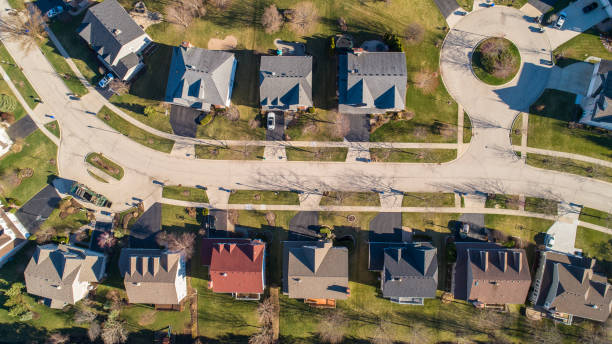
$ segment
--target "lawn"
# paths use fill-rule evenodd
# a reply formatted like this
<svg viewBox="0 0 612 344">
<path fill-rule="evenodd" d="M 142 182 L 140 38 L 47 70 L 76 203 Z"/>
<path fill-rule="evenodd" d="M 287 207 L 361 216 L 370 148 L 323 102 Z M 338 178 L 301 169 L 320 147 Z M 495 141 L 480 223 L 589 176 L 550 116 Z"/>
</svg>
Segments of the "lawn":
<svg viewBox="0 0 612 344">
<path fill-rule="evenodd" d="M 463 143 L 470 143 L 472 136 L 472 129 L 473 131 L 471 119 L 468 114 L 464 111 L 463 136 Z"/>
<path fill-rule="evenodd" d="M 80 97 L 88 93 L 87 89 L 72 70 L 63 56 L 49 39 L 45 39 L 40 45 L 40 49 L 55 70 L 62 79 L 65 84 L 72 93 Z"/>
<path fill-rule="evenodd" d="M 25 8 L 25 0 L 8 0 L 8 2 L 10 6 L 11 7 L 18 10 L 21 10 Z"/>
<path fill-rule="evenodd" d="M 46 129 L 50 131 L 52 134 L 58 138 L 60 138 L 60 129 L 59 124 L 57 120 L 44 124 Z"/>
<path fill-rule="evenodd" d="M 602 268 L 609 278 L 612 276 L 612 236 L 602 232 L 583 227 L 578 227 L 576 239 L 575 247 L 583 250 L 584 255 L 598 260 L 599 267 Z"/>
<path fill-rule="evenodd" d="M 81 227 L 90 223 L 90 222 L 87 218 L 87 211 L 83 208 L 79 209 L 76 213 L 68 215 L 63 218 L 60 217 L 60 209 L 56 207 L 45 221 L 40 227 L 40 230 L 43 231 L 50 228 L 54 228 L 59 232 L 71 232 Z M 63 199 L 65 200 L 71 198 L 70 196 Z"/>
<path fill-rule="evenodd" d="M 116 114 L 106 107 L 104 107 L 98 112 L 97 116 L 104 122 L 122 134 L 143 145 L 156 150 L 167 153 L 171 153 L 174 143 L 174 141 L 151 134 L 139 128 L 128 122 Z"/>
<path fill-rule="evenodd" d="M 338 137 L 338 134 L 334 135 L 334 125 L 337 119 L 337 114 L 335 111 L 316 108 L 316 113 L 312 114 L 308 113 L 304 114 L 298 114 L 296 118 L 288 123 L 285 132 L 289 140 L 298 141 L 342 141 L 343 137 Z"/>
<path fill-rule="evenodd" d="M 603 45 L 599 37 L 600 33 L 596 28 L 591 28 L 566 42 L 554 50 L 553 54 L 555 58 L 556 62 L 559 66 L 564 66 L 571 63 L 585 60 L 587 57 L 592 56 L 598 57 L 604 59 L 612 59 L 612 53 L 607 50 Z"/>
<path fill-rule="evenodd" d="M 523 115 L 524 114 L 520 113 L 519 114 L 515 119 L 512 126 L 510 134 L 511 142 L 511 144 L 516 146 L 520 146 L 522 142 L 522 131 Z"/>
<path fill-rule="evenodd" d="M 380 198 L 378 193 L 370 192 L 354 192 L 332 191 L 328 191 L 324 193 L 320 203 L 321 206 L 380 206 Z"/>
<path fill-rule="evenodd" d="M 186 201 L 193 202 L 208 203 L 208 199 L 206 189 L 202 187 L 173 186 L 163 186 L 162 197 L 166 198 Z"/>
<path fill-rule="evenodd" d="M 348 148 L 342 147 L 286 147 L 287 160 L 292 161 L 330 161 L 341 162 L 346 161 L 346 157 L 348 152 Z"/>
<path fill-rule="evenodd" d="M 56 163 L 57 146 L 51 141 L 38 129 L 24 140 L 22 150 L 17 153 L 9 153 L 0 160 L 0 184 L 2 197 L 15 199 L 18 204 L 24 204 L 37 193 L 47 185 L 52 177 L 58 174 Z M 33 170 L 33 176 L 20 178 L 20 170 L 25 172 L 27 167 Z"/>
<path fill-rule="evenodd" d="M 521 61 L 519 50 L 513 43 L 506 39 L 501 37 L 492 37 L 481 41 L 475 49 L 472 58 L 471 65 L 475 75 L 483 82 L 490 85 L 502 85 L 512 80 L 515 76 L 519 69 Z M 509 58 L 503 60 L 503 65 L 496 67 L 496 65 L 502 61 L 498 58 L 503 54 Z"/>
<path fill-rule="evenodd" d="M 402 207 L 455 207 L 455 195 L 452 193 L 425 193 L 409 192 L 405 192 L 402 203 Z"/>
<path fill-rule="evenodd" d="M 519 196 L 517 195 L 493 194 L 489 194 L 486 199 L 485 206 L 487 208 L 504 209 L 508 209 L 519 210 Z"/>
<path fill-rule="evenodd" d="M 523 6 L 529 1 L 527 0 L 497 0 L 496 2 L 495 0 L 495 5 L 499 5 L 513 7 L 519 9 Z"/>
<path fill-rule="evenodd" d="M 129 343 L 152 343 L 153 331 L 166 330 L 170 326 L 174 335 L 179 334 L 190 334 L 189 326 L 190 322 L 189 302 L 186 302 L 185 307 L 183 311 L 163 311 L 161 310 L 155 311 L 154 306 L 142 304 L 131 304 L 122 308 L 121 313 L 121 319 L 125 320 L 131 333 L 136 336 L 130 335 Z M 156 314 L 151 317 L 150 313 Z"/>
<path fill-rule="evenodd" d="M 571 159 L 528 153 L 526 161 L 527 164 L 535 167 L 569 173 L 591 178 L 598 179 L 608 182 L 612 182 L 612 168 Z"/>
<path fill-rule="evenodd" d="M 612 228 L 612 214 L 602 211 L 591 208 L 583 207 L 579 219 L 581 221 L 592 223 L 601 226 L 605 227 Z"/>
<path fill-rule="evenodd" d="M 202 226 L 204 219 L 204 214 L 207 211 L 196 207 L 196 216 L 194 217 L 189 215 L 187 208 L 180 206 L 166 204 L 162 204 L 161 226 L 162 230 L 173 231 L 198 231 Z"/>
<path fill-rule="evenodd" d="M 11 103 L 13 103 L 12 110 L 6 109 L 2 109 L 2 111 L 12 113 L 15 117 L 15 121 L 17 121 L 26 115 L 26 111 L 21 104 L 17 99 L 5 80 L 2 80 L 0 76 L 0 94 L 5 95 L 11 98 Z"/>
<path fill-rule="evenodd" d="M 474 0 L 458 0 L 457 2 L 460 6 L 460 7 L 466 11 L 471 12 L 473 8 L 473 4 Z"/>
<path fill-rule="evenodd" d="M 558 201 L 553 200 L 534 197 L 525 197 L 525 211 L 540 213 L 550 215 L 558 215 Z"/>
<path fill-rule="evenodd" d="M 34 109 L 38 103 L 37 101 L 39 97 L 19 67 L 15 62 L 3 44 L 0 44 L 0 58 L 1 66 L 5 71 L 14 84 L 17 89 L 31 109 Z"/>
<path fill-rule="evenodd" d="M 452 161 L 457 158 L 457 150 L 451 149 L 425 149 L 393 148 L 389 149 L 385 148 L 371 148 L 370 151 L 372 161 L 377 162 L 392 162 L 415 163 L 440 163 Z"/>
<path fill-rule="evenodd" d="M 195 145 L 195 152 L 196 158 L 201 159 L 230 160 L 259 160 L 263 159 L 265 146 L 253 146 L 249 145 L 241 146 L 219 146 L 199 145 Z"/>
<path fill-rule="evenodd" d="M 94 167 L 99 169 L 104 172 L 108 175 L 118 180 L 122 179 L 124 175 L 124 171 L 122 167 L 109 159 L 105 157 L 100 153 L 89 153 L 86 157 L 86 162 Z"/>
<path fill-rule="evenodd" d="M 569 123 L 577 121 L 581 112 L 579 106 L 574 104 L 577 95 L 557 90 L 547 89 L 542 95 L 530 108 L 528 139 L 528 146 L 533 147 L 579 154 L 605 160 L 612 161 L 612 155 L 609 148 L 612 147 L 612 136 L 600 133 L 595 129 L 576 128 L 570 130 Z"/>
<path fill-rule="evenodd" d="M 282 205 L 299 205 L 299 197 L 296 192 L 288 191 L 274 191 L 252 190 L 235 190 L 230 195 L 228 204 L 259 204 Z"/>
<path fill-rule="evenodd" d="M 547 231 L 554 222 L 554 221 L 545 219 L 517 216 L 490 214 L 485 214 L 485 226 L 488 228 L 498 230 L 506 234 L 506 235 L 519 237 L 524 240 L 531 243 L 536 243 L 535 237 L 539 233 Z"/>
</svg>

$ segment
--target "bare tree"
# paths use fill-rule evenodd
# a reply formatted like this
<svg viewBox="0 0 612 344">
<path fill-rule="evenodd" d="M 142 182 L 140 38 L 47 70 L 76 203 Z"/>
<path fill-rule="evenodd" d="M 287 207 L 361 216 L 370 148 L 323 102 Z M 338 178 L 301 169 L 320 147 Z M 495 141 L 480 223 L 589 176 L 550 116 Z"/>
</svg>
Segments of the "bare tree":
<svg viewBox="0 0 612 344">
<path fill-rule="evenodd" d="M 192 257 L 194 250 L 194 244 L 196 236 L 194 233 L 188 232 L 178 233 L 174 233 L 160 232 L 157 237 L 157 241 L 161 246 L 165 246 L 169 250 L 175 252 L 179 252 L 184 258 L 188 260 Z"/>
<path fill-rule="evenodd" d="M 130 88 L 129 84 L 126 82 L 117 78 L 115 78 L 109 83 L 109 87 L 112 91 L 118 95 L 122 95 L 128 93 Z"/>
<path fill-rule="evenodd" d="M 264 28 L 266 33 L 273 33 L 278 31 L 281 27 L 283 23 L 283 18 L 277 8 L 275 4 L 271 4 L 271 5 L 267 7 L 264 11 L 262 18 L 262 24 Z"/>
<path fill-rule="evenodd" d="M 263 326 L 260 331 L 250 337 L 248 343 L 251 344 L 271 344 L 274 342 L 273 335 L 271 327 L 267 326 Z"/>
<path fill-rule="evenodd" d="M 203 4 L 201 0 L 178 0 L 168 4 L 166 7 L 166 16 L 170 22 L 180 25 L 186 28 L 191 24 L 196 17 L 203 17 L 206 13 L 206 9 Z"/>
<path fill-rule="evenodd" d="M 63 344 L 68 342 L 69 340 L 69 336 L 64 334 L 58 333 L 52 333 L 47 339 L 45 343 L 48 344 Z"/>
<path fill-rule="evenodd" d="M 416 22 L 414 23 L 409 24 L 405 30 L 405 37 L 407 42 L 411 44 L 417 44 L 423 41 L 425 31 L 422 25 Z"/>
<path fill-rule="evenodd" d="M 289 17 L 290 25 L 291 29 L 295 32 L 299 34 L 306 34 L 312 31 L 315 27 L 318 21 L 318 14 L 315 5 L 311 2 L 300 2 L 293 7 Z"/>
<path fill-rule="evenodd" d="M 36 6 L 32 8 L 21 12 L 17 15 L 12 16 L 8 15 L 0 19 L 0 35 L 5 39 L 13 39 L 21 43 L 22 47 L 25 49 L 29 49 L 35 46 L 37 46 L 42 42 L 46 35 L 44 19 L 41 12 Z"/>
<path fill-rule="evenodd" d="M 99 323 L 100 322 L 94 321 L 90 324 L 90 326 L 88 330 L 88 336 L 91 342 L 93 342 L 100 336 L 101 332 L 101 327 Z"/>
<path fill-rule="evenodd" d="M 97 240 L 98 246 L 99 246 L 104 249 L 109 248 L 110 248 L 115 245 L 116 241 L 116 239 L 112 234 L 108 232 L 104 232 L 99 236 Z"/>
<path fill-rule="evenodd" d="M 347 320 L 341 311 L 337 310 L 328 313 L 319 323 L 319 335 L 321 340 L 328 343 L 333 344 L 337 344 L 343 341 L 346 330 Z"/>
<path fill-rule="evenodd" d="M 84 323 L 90 323 L 96 318 L 97 314 L 92 310 L 88 308 L 82 308 L 77 311 L 76 311 L 74 315 L 74 319 L 75 323 L 79 324 Z"/>
<path fill-rule="evenodd" d="M 127 341 L 127 330 L 126 330 L 123 322 L 114 319 L 110 319 L 105 322 L 101 333 L 101 337 L 104 343 L 105 344 L 112 344 L 123 343 Z"/>
<path fill-rule="evenodd" d="M 270 296 L 258 305 L 257 312 L 259 319 L 260 324 L 264 325 L 273 323 L 278 313 L 278 305 Z"/>
<path fill-rule="evenodd" d="M 223 113 L 226 118 L 231 121 L 238 121 L 240 118 L 240 112 L 237 106 L 231 105 L 231 106 L 225 109 Z"/>
</svg>

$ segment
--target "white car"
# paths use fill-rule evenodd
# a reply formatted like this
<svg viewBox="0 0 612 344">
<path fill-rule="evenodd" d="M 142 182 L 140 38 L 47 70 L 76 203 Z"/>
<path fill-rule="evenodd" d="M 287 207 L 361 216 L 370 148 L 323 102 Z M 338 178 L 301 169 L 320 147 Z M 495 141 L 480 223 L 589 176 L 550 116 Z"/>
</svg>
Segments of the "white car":
<svg viewBox="0 0 612 344">
<path fill-rule="evenodd" d="M 110 82 L 114 79 L 114 77 L 112 73 L 108 73 L 99 81 L 98 86 L 102 88 L 106 88 Z"/>
<path fill-rule="evenodd" d="M 555 242 L 555 238 L 554 235 L 551 235 L 547 234 L 546 237 L 545 244 L 547 248 L 552 248 Z"/>
<path fill-rule="evenodd" d="M 567 18 L 567 14 L 564 12 L 560 12 L 559 16 L 555 24 L 554 25 L 555 28 L 560 29 L 562 28 Z"/>
<path fill-rule="evenodd" d="M 270 111 L 267 115 L 267 129 L 270 130 L 274 130 L 275 128 L 275 114 L 271 112 Z"/>
<path fill-rule="evenodd" d="M 52 18 L 56 16 L 64 11 L 64 9 L 62 6 L 58 6 L 52 8 L 46 12 L 46 16 L 49 18 Z"/>
</svg>

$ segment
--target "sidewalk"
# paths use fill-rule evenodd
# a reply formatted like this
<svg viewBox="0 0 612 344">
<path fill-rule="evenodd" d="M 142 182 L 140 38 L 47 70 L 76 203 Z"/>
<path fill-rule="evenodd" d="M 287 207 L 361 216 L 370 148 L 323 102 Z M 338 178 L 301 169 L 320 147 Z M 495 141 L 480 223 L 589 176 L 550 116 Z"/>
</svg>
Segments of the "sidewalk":
<svg viewBox="0 0 612 344">
<path fill-rule="evenodd" d="M 582 155 L 571 153 L 549 150 L 530 147 L 522 146 L 513 146 L 513 149 L 517 151 L 523 151 L 523 152 L 550 156 L 562 158 L 572 159 L 595 164 L 603 166 L 608 168 L 612 168 L 612 162 L 607 161 Z"/>
</svg>

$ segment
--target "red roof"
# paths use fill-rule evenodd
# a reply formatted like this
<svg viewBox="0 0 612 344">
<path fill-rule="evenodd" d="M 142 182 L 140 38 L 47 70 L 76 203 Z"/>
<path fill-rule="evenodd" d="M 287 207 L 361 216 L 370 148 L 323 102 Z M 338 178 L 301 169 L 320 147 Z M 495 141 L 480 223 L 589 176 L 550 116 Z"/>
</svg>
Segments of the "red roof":
<svg viewBox="0 0 612 344">
<path fill-rule="evenodd" d="M 209 266 L 211 263 L 211 259 L 213 248 L 217 243 L 228 243 L 247 244 L 251 242 L 251 239 L 229 238 L 204 238 L 202 240 L 201 263 L 205 266 Z"/>
<path fill-rule="evenodd" d="M 209 271 L 213 292 L 224 293 L 263 293 L 264 288 L 263 271 L 265 244 L 260 241 L 253 241 L 247 244 L 225 243 L 217 244 L 213 247 Z"/>
</svg>

